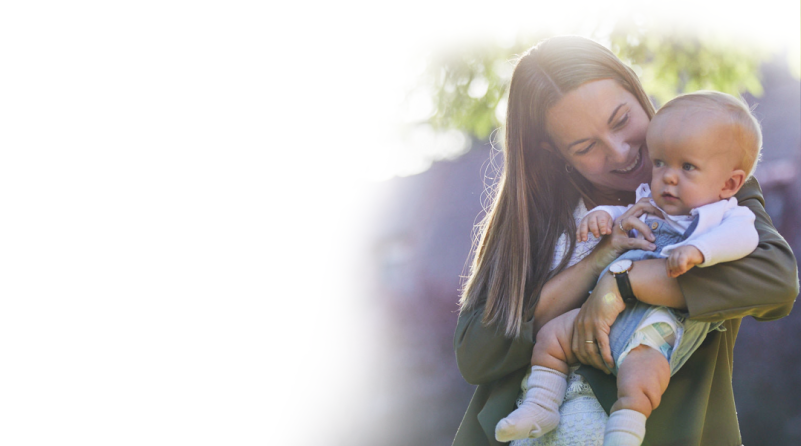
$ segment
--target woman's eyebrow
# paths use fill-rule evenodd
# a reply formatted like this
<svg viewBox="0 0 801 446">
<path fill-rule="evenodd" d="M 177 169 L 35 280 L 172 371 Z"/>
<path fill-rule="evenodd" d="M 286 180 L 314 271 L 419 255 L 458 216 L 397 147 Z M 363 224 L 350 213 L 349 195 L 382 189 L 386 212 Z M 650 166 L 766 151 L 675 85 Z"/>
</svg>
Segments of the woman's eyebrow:
<svg viewBox="0 0 801 446">
<path fill-rule="evenodd" d="M 608 121 L 608 124 L 611 124 L 619 109 L 627 104 L 625 101 L 624 103 L 622 103 L 615 108 Z"/>
</svg>

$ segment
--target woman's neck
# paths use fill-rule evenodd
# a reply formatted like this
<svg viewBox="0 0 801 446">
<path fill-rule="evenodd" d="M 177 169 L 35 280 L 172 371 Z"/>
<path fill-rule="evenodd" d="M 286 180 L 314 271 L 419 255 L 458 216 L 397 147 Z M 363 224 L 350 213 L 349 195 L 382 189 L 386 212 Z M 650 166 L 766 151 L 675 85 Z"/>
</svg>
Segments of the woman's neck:
<svg viewBox="0 0 801 446">
<path fill-rule="evenodd" d="M 635 203 L 636 196 L 635 191 L 603 191 L 594 187 L 590 194 L 590 198 L 594 201 L 595 205 L 602 205 L 623 206 Z"/>
</svg>

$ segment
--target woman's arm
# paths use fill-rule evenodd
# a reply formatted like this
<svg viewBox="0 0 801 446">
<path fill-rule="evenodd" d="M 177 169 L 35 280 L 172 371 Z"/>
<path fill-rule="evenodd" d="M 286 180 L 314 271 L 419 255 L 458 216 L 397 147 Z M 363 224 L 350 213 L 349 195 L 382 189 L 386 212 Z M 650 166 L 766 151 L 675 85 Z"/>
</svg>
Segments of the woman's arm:
<svg viewBox="0 0 801 446">
<path fill-rule="evenodd" d="M 570 310 L 581 306 L 606 263 L 604 257 L 615 257 L 616 253 L 607 253 L 612 246 L 608 243 L 574 265 L 562 271 L 547 282 L 542 290 L 532 319 L 523 323 L 521 329 L 521 336 L 517 339 L 511 339 L 504 335 L 504 330 L 496 325 L 484 325 L 483 320 L 485 307 L 482 305 L 470 311 L 460 312 L 454 339 L 454 348 L 459 369 L 462 375 L 468 383 L 476 385 L 491 382 L 529 365 L 534 341 L 540 328 L 552 319 Z"/>
<path fill-rule="evenodd" d="M 547 282 L 543 288 L 532 319 L 523 323 L 520 338 L 515 340 L 506 337 L 503 330 L 496 325 L 488 326 L 482 322 L 485 308 L 483 305 L 473 310 L 460 313 L 454 339 L 454 348 L 460 372 L 468 383 L 476 385 L 494 381 L 530 364 L 532 349 L 539 329 L 552 319 L 572 309 L 579 308 L 584 301 L 604 266 L 598 259 L 605 251 L 605 247 L 589 255 L 576 264 L 562 271 Z"/>
<path fill-rule="evenodd" d="M 547 282 L 541 291 L 539 300 L 535 308 L 533 320 L 523 322 L 520 338 L 515 340 L 506 337 L 503 330 L 496 326 L 487 326 L 482 321 L 485 309 L 483 305 L 473 310 L 460 313 L 454 339 L 454 348 L 460 372 L 468 383 L 476 385 L 494 381 L 530 364 L 531 354 L 536 335 L 541 327 L 550 320 L 570 310 L 580 307 L 594 285 L 598 275 L 606 265 L 605 257 L 613 257 L 617 254 L 607 252 L 613 246 L 607 243 L 574 265 L 562 271 Z"/>
<path fill-rule="evenodd" d="M 598 276 L 609 262 L 609 258 L 614 258 L 619 254 L 615 251 L 610 252 L 611 244 L 602 241 L 590 254 L 574 265 L 565 269 L 545 283 L 534 311 L 533 330 L 534 339 L 541 328 L 549 321 L 569 311 L 580 307 L 584 302 L 597 281 Z"/>
<path fill-rule="evenodd" d="M 460 313 L 457 324 L 454 340 L 454 349 L 459 370 L 466 381 L 471 384 L 478 385 L 495 381 L 530 364 L 530 360 L 534 342 L 532 326 L 534 321 L 525 322 L 521 328 L 521 336 L 517 339 L 510 339 L 504 335 L 504 331 L 496 326 L 487 326 L 482 321 L 485 306 L 481 305 L 473 310 Z"/>
<path fill-rule="evenodd" d="M 755 226 L 759 235 L 759 244 L 753 253 L 740 260 L 719 264 L 706 268 L 695 268 L 680 276 L 677 280 L 691 318 L 697 320 L 711 322 L 747 316 L 752 316 L 760 320 L 774 320 L 788 315 L 799 292 L 797 263 L 792 251 L 787 243 L 774 227 L 764 208 L 764 199 L 757 181 L 753 178 L 745 184 L 736 196 L 740 205 L 748 207 L 755 215 Z"/>
<path fill-rule="evenodd" d="M 604 237 L 590 254 L 574 265 L 564 270 L 547 282 L 543 287 L 534 314 L 534 331 L 535 335 L 543 325 L 552 319 L 581 306 L 586 300 L 589 293 L 596 285 L 599 275 L 605 268 L 611 262 L 624 252 L 632 249 L 651 250 L 655 249 L 655 245 L 648 240 L 653 240 L 653 235 L 651 229 L 636 218 L 645 213 L 659 213 L 658 209 L 652 206 L 648 200 L 642 200 L 636 204 L 625 207 L 596 207 L 593 211 L 602 208 L 608 208 L 607 212 L 614 216 L 619 216 L 623 213 L 634 217 L 635 221 L 633 224 L 645 238 L 631 238 L 620 235 L 616 237 Z M 602 234 L 595 234 L 596 238 Z"/>
<path fill-rule="evenodd" d="M 646 303 L 688 310 L 691 318 L 702 321 L 715 322 L 733 318 L 752 316 L 761 320 L 771 320 L 786 316 L 790 311 L 799 292 L 797 263 L 790 247 L 774 227 L 764 208 L 764 200 L 757 181 L 753 178 L 743 186 L 736 196 L 740 205 L 748 207 L 755 216 L 754 225 L 760 240 L 754 252 L 741 259 L 717 264 L 710 267 L 692 269 L 675 279 L 667 278 L 665 260 L 657 259 L 636 262 L 630 274 L 633 292 L 638 299 Z"/>
<path fill-rule="evenodd" d="M 493 381 L 530 364 L 531 353 L 536 335 L 541 327 L 550 320 L 582 305 L 591 289 L 595 286 L 598 276 L 607 264 L 624 252 L 631 249 L 643 249 L 652 250 L 655 246 L 647 240 L 624 237 L 605 237 L 591 253 L 574 265 L 565 269 L 545 283 L 534 311 L 533 319 L 523 323 L 520 339 L 513 340 L 506 337 L 503 330 L 495 326 L 486 326 L 483 322 L 484 306 L 460 314 L 454 339 L 454 348 L 459 369 L 466 381 L 472 384 L 481 384 Z M 637 203 L 630 212 L 637 215 L 656 211 L 649 203 Z M 653 237 L 649 228 L 643 224 L 638 229 L 648 237 Z"/>
<path fill-rule="evenodd" d="M 696 320 L 713 322 L 750 315 L 760 320 L 778 319 L 789 314 L 799 290 L 797 264 L 790 247 L 773 226 L 764 208 L 764 200 L 757 181 L 753 179 L 746 183 L 736 196 L 741 206 L 747 206 L 756 216 L 755 226 L 759 235 L 759 243 L 755 251 L 743 259 L 719 264 L 706 268 L 694 268 L 675 279 L 668 277 L 665 259 L 637 261 L 629 274 L 633 292 L 637 299 L 646 303 L 688 310 L 690 317 Z M 580 361 L 603 369 L 601 355 L 607 356 L 606 348 L 602 345 L 600 354 L 595 346 L 584 341 L 608 338 L 609 328 L 614 319 L 611 308 L 619 308 L 619 292 L 611 274 L 601 279 L 577 318 L 573 348 Z M 610 293 L 612 298 L 604 300 Z"/>
</svg>

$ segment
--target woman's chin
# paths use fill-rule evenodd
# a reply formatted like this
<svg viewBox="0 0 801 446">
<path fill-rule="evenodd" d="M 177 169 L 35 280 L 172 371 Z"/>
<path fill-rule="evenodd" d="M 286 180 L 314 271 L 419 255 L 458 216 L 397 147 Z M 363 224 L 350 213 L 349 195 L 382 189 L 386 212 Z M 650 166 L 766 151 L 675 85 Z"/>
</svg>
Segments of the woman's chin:
<svg viewBox="0 0 801 446">
<path fill-rule="evenodd" d="M 626 176 L 625 178 L 617 177 L 612 179 L 607 186 L 610 189 L 621 191 L 635 191 L 642 183 L 650 183 L 651 178 L 650 171 L 645 174 Z"/>
<path fill-rule="evenodd" d="M 619 186 L 618 190 L 635 190 L 641 183 L 650 183 L 652 175 L 652 165 L 650 160 L 647 156 L 643 156 L 641 161 L 637 167 L 631 171 L 625 173 L 611 172 L 610 175 Z"/>
</svg>

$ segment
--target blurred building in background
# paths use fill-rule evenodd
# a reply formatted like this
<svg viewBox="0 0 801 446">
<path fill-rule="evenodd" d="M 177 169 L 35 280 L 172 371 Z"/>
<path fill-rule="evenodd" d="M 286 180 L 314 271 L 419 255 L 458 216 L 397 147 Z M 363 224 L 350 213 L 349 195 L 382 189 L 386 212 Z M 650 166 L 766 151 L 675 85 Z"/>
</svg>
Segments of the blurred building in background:
<svg viewBox="0 0 801 446">
<path fill-rule="evenodd" d="M 482 202 L 487 202 L 485 188 L 492 183 L 495 172 L 489 159 L 495 154 L 499 165 L 501 155 L 485 142 L 476 142 L 467 153 L 455 160 L 436 162 L 429 170 L 414 176 L 394 179 L 381 183 L 372 196 L 374 215 L 364 239 L 369 248 L 365 262 L 365 290 L 381 327 L 384 354 L 371 359 L 379 380 L 364 409 L 367 422 L 349 442 L 387 445 L 449 446 L 474 389 L 463 380 L 455 363 L 452 342 L 457 316 L 458 291 L 470 251 L 474 227 L 482 215 Z M 788 317 L 777 321 L 761 323 L 745 318 L 735 350 L 734 388 L 744 444 L 801 445 L 801 390 L 797 378 L 801 365 L 801 315 L 797 309 Z M 797 253 L 801 253 L 801 174 L 801 82 L 790 73 L 785 63 L 778 60 L 761 64 L 763 96 L 745 95 L 762 124 L 764 136 L 763 160 L 755 173 L 764 190 L 768 210 L 776 226 Z"/>
</svg>

